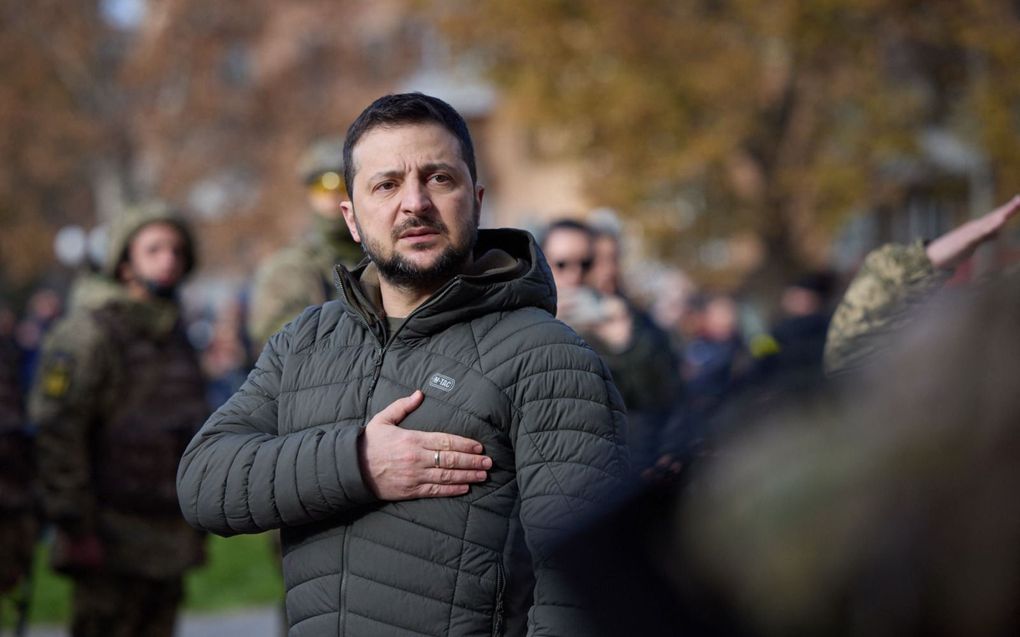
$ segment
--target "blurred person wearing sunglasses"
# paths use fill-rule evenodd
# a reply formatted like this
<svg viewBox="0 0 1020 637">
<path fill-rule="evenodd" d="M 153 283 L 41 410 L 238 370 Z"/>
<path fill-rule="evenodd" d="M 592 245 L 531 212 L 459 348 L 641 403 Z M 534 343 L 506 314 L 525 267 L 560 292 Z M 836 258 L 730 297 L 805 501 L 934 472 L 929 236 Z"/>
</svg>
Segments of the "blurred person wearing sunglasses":
<svg viewBox="0 0 1020 637">
<path fill-rule="evenodd" d="M 593 265 L 594 259 L 593 240 L 594 236 L 590 228 L 581 222 L 570 219 L 562 219 L 552 223 L 545 232 L 541 247 L 550 265 L 557 292 L 557 317 L 577 329 L 601 322 L 603 317 L 599 298 L 595 291 L 585 285 L 585 280 Z"/>
<path fill-rule="evenodd" d="M 260 265 L 255 275 L 247 329 L 257 348 L 261 348 L 269 337 L 306 307 L 323 303 L 336 297 L 333 281 L 333 268 L 338 264 L 353 266 L 362 259 L 363 253 L 351 236 L 341 213 L 340 202 L 347 198 L 343 177 L 343 138 L 331 137 L 317 141 L 307 150 L 300 163 L 299 172 L 306 187 L 306 205 L 311 210 L 312 229 L 296 243 L 284 248 L 271 256 Z"/>
<path fill-rule="evenodd" d="M 551 268 L 557 289 L 557 317 L 581 333 L 608 365 L 628 409 L 628 437 L 634 467 L 639 470 L 651 470 L 660 459 L 667 470 L 673 463 L 667 452 L 671 447 L 666 428 L 675 398 L 679 393 L 679 375 L 668 337 L 645 313 L 628 300 L 621 287 L 620 246 L 618 236 L 572 219 L 562 219 L 552 223 L 545 232 L 542 248 Z M 646 471 L 648 477 L 658 474 L 654 471 Z"/>
</svg>

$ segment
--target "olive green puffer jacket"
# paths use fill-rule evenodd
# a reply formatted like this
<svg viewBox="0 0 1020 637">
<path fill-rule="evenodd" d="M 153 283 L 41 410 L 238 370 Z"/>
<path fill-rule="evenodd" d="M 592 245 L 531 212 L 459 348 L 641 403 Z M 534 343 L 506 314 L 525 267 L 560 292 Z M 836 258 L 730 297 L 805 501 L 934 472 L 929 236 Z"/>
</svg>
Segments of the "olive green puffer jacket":
<svg viewBox="0 0 1020 637">
<path fill-rule="evenodd" d="M 205 424 L 186 452 L 177 475 L 182 509 L 190 523 L 219 534 L 250 533 L 281 527 L 290 637 L 313 635 L 503 635 L 506 591 L 521 575 L 508 570 L 513 528 L 522 526 L 535 570 L 534 602 L 527 614 L 530 635 L 585 635 L 583 601 L 574 598 L 555 559 L 555 544 L 609 499 L 627 475 L 623 404 L 603 362 L 573 331 L 554 319 L 555 293 L 548 267 L 530 234 L 513 230 L 482 230 L 472 273 L 455 276 L 388 336 L 373 281 L 373 265 L 351 274 L 339 267 L 341 300 L 310 308 L 271 339 L 243 388 Z M 421 388 L 426 400 L 400 424 L 411 429 L 447 432 L 479 440 L 494 463 L 487 480 L 462 497 L 386 502 L 375 499 L 360 475 L 356 442 L 367 421 L 391 402 Z"/>
</svg>

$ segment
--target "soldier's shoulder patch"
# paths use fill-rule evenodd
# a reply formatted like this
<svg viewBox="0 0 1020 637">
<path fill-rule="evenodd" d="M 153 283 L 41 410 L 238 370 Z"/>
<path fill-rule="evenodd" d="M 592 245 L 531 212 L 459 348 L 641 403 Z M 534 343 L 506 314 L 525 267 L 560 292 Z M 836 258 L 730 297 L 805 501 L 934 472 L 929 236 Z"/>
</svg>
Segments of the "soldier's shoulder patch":
<svg viewBox="0 0 1020 637">
<path fill-rule="evenodd" d="M 40 386 L 44 395 L 50 398 L 61 398 L 66 395 L 71 387 L 71 382 L 75 361 L 72 354 L 65 352 L 54 352 L 47 355 L 40 370 Z"/>
</svg>

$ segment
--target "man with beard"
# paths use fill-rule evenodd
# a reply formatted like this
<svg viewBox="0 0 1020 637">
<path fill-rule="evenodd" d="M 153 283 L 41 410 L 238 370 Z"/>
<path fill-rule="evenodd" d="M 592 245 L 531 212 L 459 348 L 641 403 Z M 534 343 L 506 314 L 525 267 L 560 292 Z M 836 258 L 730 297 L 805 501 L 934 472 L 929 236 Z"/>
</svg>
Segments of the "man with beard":
<svg viewBox="0 0 1020 637">
<path fill-rule="evenodd" d="M 557 549 L 560 539 L 604 508 L 628 472 L 622 402 L 602 361 L 574 332 L 555 319 L 555 292 L 548 266 L 530 234 L 516 230 L 477 230 L 484 189 L 477 183 L 473 146 L 464 119 L 445 102 L 419 93 L 380 97 L 353 122 L 345 141 L 345 178 L 350 199 L 341 205 L 348 227 L 370 258 L 353 272 L 338 266 L 340 300 L 310 308 L 270 339 L 244 387 L 211 417 L 186 450 L 178 475 L 178 490 L 185 517 L 197 527 L 224 535 L 281 529 L 289 635 L 395 635 L 590 634 L 584 604 L 568 586 Z M 511 554 L 523 532 L 535 577 L 525 621 L 507 602 L 531 582 Z"/>
<path fill-rule="evenodd" d="M 175 495 L 176 467 L 184 448 L 208 414 L 204 385 L 197 357 L 182 328 L 175 291 L 194 264 L 194 248 L 188 228 L 175 212 L 163 204 L 150 204 L 126 212 L 114 222 L 103 272 L 78 281 L 68 314 L 48 334 L 29 404 L 30 419 L 38 426 L 37 457 L 43 509 L 56 531 L 52 552 L 53 567 L 71 577 L 74 583 L 72 629 L 73 636 L 171 636 L 182 595 L 183 572 L 203 562 L 202 536 L 184 522 Z"/>
</svg>

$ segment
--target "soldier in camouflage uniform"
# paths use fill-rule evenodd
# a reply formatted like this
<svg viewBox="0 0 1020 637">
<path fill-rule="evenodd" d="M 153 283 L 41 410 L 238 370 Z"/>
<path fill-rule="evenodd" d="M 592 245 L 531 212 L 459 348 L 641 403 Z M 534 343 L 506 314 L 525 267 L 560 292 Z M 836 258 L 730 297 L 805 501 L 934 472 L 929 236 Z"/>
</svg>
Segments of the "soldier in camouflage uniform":
<svg viewBox="0 0 1020 637">
<path fill-rule="evenodd" d="M 364 257 L 361 249 L 351 237 L 340 211 L 340 202 L 346 199 L 343 177 L 342 139 L 326 139 L 313 145 L 301 162 L 301 174 L 307 188 L 307 203 L 313 214 L 314 230 L 299 242 L 276 253 L 260 265 L 254 280 L 248 330 L 253 340 L 259 348 L 286 323 L 308 306 L 321 304 L 334 298 L 333 268 L 337 263 L 352 267 Z"/>
<path fill-rule="evenodd" d="M 56 528 L 52 565 L 74 579 L 72 634 L 76 636 L 171 636 L 182 593 L 182 573 L 203 561 L 203 537 L 186 524 L 181 515 L 175 491 L 176 466 L 185 446 L 208 415 L 199 363 L 182 327 L 174 291 L 194 264 L 194 248 L 189 230 L 175 212 L 161 204 L 153 204 L 125 213 L 113 227 L 103 272 L 78 281 L 69 315 L 55 326 L 45 343 L 39 373 L 30 396 L 29 413 L 38 427 L 37 455 L 44 511 Z"/>
<path fill-rule="evenodd" d="M 827 373 L 834 374 L 851 371 L 866 363 L 885 347 L 888 336 L 899 331 L 912 317 L 916 308 L 927 300 L 951 275 L 955 267 L 971 256 L 979 245 L 995 237 L 1006 222 L 1020 211 L 1020 196 L 1016 196 L 1010 202 L 983 216 L 968 222 L 929 243 L 917 241 L 909 245 L 889 244 L 869 254 L 832 318 L 825 348 L 825 365 Z"/>
</svg>

